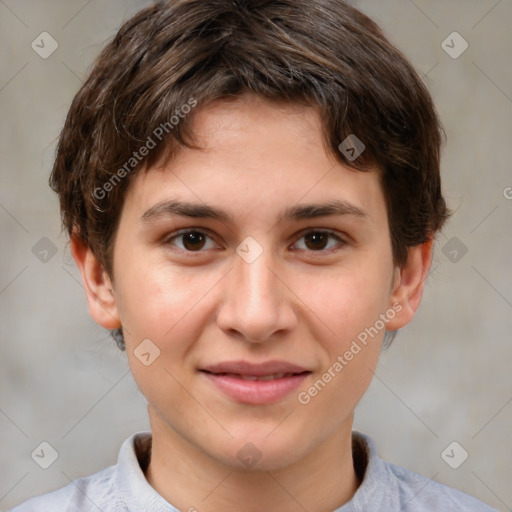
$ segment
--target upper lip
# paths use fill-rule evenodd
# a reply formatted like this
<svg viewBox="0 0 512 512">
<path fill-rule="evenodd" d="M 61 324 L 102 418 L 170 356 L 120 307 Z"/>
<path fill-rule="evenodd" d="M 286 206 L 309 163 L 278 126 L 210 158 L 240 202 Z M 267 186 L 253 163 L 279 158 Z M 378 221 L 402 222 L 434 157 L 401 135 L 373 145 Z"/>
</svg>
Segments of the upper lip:
<svg viewBox="0 0 512 512">
<path fill-rule="evenodd" d="M 251 363 L 247 361 L 240 360 L 238 361 L 228 361 L 202 367 L 201 370 L 216 374 L 227 373 L 258 377 L 282 373 L 292 373 L 296 374 L 310 371 L 304 367 L 284 361 L 275 360 L 271 360 L 259 363 Z"/>
</svg>

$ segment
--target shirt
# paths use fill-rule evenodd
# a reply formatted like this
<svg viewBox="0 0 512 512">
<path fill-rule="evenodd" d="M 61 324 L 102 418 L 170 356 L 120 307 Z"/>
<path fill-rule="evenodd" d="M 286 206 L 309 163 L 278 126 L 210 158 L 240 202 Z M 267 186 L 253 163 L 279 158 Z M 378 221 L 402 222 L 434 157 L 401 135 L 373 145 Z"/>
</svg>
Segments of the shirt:
<svg viewBox="0 0 512 512">
<path fill-rule="evenodd" d="M 31 499 L 14 508 L 12 512 L 180 512 L 151 487 L 144 475 L 151 453 L 151 432 L 137 432 L 124 441 L 120 450 L 117 464 L 104 469 L 90 476 L 79 478 L 57 490 Z M 387 462 L 380 458 L 373 440 L 367 435 L 354 431 L 352 435 L 354 464 L 357 472 L 362 478 L 362 482 L 351 500 L 333 512 L 496 512 L 497 510 L 464 493 L 434 481 L 401 467 Z"/>
</svg>

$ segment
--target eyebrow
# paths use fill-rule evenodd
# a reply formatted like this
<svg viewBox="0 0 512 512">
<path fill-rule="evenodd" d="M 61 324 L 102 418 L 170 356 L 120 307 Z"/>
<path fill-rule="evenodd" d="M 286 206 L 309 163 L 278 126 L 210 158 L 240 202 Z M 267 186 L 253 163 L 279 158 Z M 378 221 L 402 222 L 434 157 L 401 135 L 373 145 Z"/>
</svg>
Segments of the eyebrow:
<svg viewBox="0 0 512 512">
<path fill-rule="evenodd" d="M 193 218 L 203 218 L 214 219 L 229 223 L 233 223 L 234 219 L 230 213 L 209 205 L 198 203 L 185 202 L 176 200 L 167 200 L 156 204 L 149 209 L 141 216 L 141 220 L 148 223 L 159 218 L 175 215 Z M 279 221 L 287 221 L 308 219 L 312 218 L 336 215 L 349 215 L 359 217 L 363 219 L 369 217 L 361 208 L 345 200 L 333 200 L 325 203 L 307 204 L 299 204 L 286 209 L 279 218 Z"/>
</svg>

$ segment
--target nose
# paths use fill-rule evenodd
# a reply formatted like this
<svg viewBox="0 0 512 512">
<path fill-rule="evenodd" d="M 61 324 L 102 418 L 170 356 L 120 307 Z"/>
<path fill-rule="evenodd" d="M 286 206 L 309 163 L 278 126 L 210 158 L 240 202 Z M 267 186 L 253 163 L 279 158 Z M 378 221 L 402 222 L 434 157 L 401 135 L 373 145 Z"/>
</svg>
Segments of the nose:
<svg viewBox="0 0 512 512">
<path fill-rule="evenodd" d="M 293 300 L 294 294 L 287 285 L 281 267 L 274 261 L 270 250 L 264 250 L 254 261 L 249 262 L 235 253 L 233 267 L 224 279 L 223 300 L 217 315 L 217 325 L 226 333 L 252 343 L 260 343 L 275 339 L 277 334 L 292 330 L 297 321 L 296 313 Z"/>
</svg>

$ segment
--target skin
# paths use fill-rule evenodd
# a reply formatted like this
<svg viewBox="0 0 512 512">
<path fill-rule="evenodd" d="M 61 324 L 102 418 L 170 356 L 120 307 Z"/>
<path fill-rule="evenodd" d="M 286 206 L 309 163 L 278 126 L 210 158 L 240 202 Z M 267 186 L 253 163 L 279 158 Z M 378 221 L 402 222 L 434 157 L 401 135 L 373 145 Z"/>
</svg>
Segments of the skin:
<svg viewBox="0 0 512 512">
<path fill-rule="evenodd" d="M 206 512 L 245 510 L 331 511 L 350 500 L 360 485 L 352 464 L 351 437 L 354 409 L 367 388 L 377 364 L 385 329 L 381 330 L 306 406 L 297 401 L 297 393 L 308 389 L 347 350 L 358 335 L 399 302 L 400 309 L 386 325 L 386 330 L 398 330 L 409 322 L 418 308 L 432 256 L 432 242 L 410 248 L 407 263 L 401 268 L 394 266 L 384 197 L 377 172 L 358 172 L 341 165 L 324 147 L 319 116 L 314 108 L 285 103 L 273 103 L 248 94 L 233 100 L 220 100 L 196 112 L 192 127 L 202 150 L 183 149 L 165 166 L 138 173 L 128 189 L 114 245 L 113 276 L 107 275 L 89 247 L 72 238 L 72 251 L 83 278 L 92 319 L 109 330 L 123 325 L 129 363 L 135 380 L 147 400 L 153 438 L 152 457 L 145 478 L 165 498 L 180 510 L 197 509 Z M 297 391 L 273 404 L 253 405 L 239 403 L 221 393 L 198 369 L 208 364 L 241 359 L 254 362 L 276 359 L 292 362 L 312 371 Z M 163 215 L 146 222 L 140 219 L 148 209 L 170 198 L 212 205 L 231 214 L 234 222 Z M 365 217 L 348 214 L 279 222 L 283 209 L 305 203 L 321 203 L 335 199 L 346 200 L 365 212 Z M 147 337 L 159 348 L 161 355 L 146 367 L 133 352 Z M 256 260 L 248 264 L 235 250 L 250 235 L 264 250 Z M 250 441 L 263 455 L 256 465 L 248 469 L 236 455 Z M 191 245 L 173 233 L 182 228 L 196 228 L 208 236 Z M 307 228 L 335 232 L 345 243 L 328 236 L 316 244 L 302 232 Z"/>
</svg>

